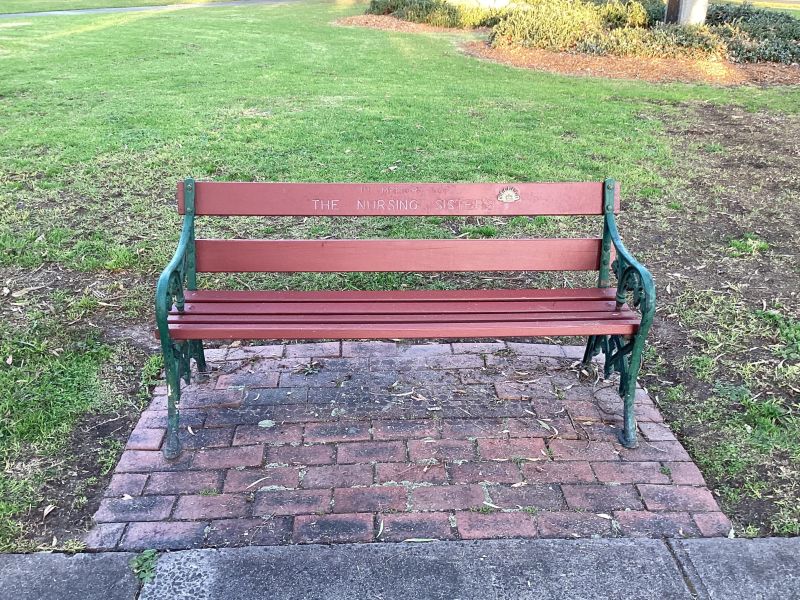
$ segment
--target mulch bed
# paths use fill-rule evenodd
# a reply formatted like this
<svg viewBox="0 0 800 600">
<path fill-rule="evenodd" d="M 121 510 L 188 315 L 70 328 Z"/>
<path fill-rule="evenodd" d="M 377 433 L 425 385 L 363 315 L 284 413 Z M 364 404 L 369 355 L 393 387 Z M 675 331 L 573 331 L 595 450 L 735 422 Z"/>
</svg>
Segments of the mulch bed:
<svg viewBox="0 0 800 600">
<path fill-rule="evenodd" d="M 631 57 L 597 56 L 576 53 L 554 52 L 531 48 L 492 48 L 484 41 L 469 41 L 460 46 L 464 52 L 471 56 L 517 67 L 566 75 L 599 77 L 648 81 L 658 83 L 678 82 L 689 83 L 708 83 L 727 86 L 749 84 L 762 86 L 777 85 L 800 85 L 800 66 L 770 63 L 748 64 L 736 64 L 723 61 L 713 61 L 674 59 L 658 59 Z M 465 30 L 437 27 L 404 21 L 388 15 L 359 15 L 335 20 L 336 25 L 364 27 L 374 29 L 411 33 L 464 33 Z"/>
<path fill-rule="evenodd" d="M 721 61 L 602 56 L 561 52 L 553 52 L 532 48 L 493 48 L 481 40 L 463 44 L 462 50 L 469 55 L 513 66 L 567 75 L 571 75 L 640 80 L 658 83 L 675 82 L 732 85 L 752 84 L 759 85 L 800 85 L 800 66 L 769 63 L 749 64 L 737 64 Z"/>
</svg>

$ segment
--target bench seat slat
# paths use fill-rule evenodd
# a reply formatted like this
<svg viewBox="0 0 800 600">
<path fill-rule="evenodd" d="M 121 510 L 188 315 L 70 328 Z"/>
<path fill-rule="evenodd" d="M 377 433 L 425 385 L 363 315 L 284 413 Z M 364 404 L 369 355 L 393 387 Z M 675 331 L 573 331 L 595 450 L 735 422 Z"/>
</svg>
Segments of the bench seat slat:
<svg viewBox="0 0 800 600">
<path fill-rule="evenodd" d="M 399 293 L 401 301 L 388 295 L 396 292 L 247 292 L 192 291 L 188 293 L 188 300 L 182 313 L 173 308 L 168 318 L 170 333 L 175 339 L 345 339 L 420 338 L 509 337 L 555 335 L 631 334 L 636 332 L 640 323 L 639 315 L 626 306 L 617 311 L 612 289 L 557 289 L 553 290 L 470 290 L 466 297 L 458 291 L 411 291 Z M 222 301 L 230 293 L 232 301 Z"/>
<path fill-rule="evenodd" d="M 372 303 L 368 301 L 329 303 L 324 302 L 308 303 L 186 303 L 184 309 L 185 314 L 229 314 L 238 315 L 267 314 L 411 314 L 459 313 L 463 314 L 482 313 L 506 313 L 529 312 L 543 313 L 554 312 L 587 312 L 598 311 L 613 312 L 616 302 L 608 300 L 584 300 L 572 301 L 543 300 L 541 301 L 488 301 L 482 302 L 470 301 L 434 302 Z"/>
<path fill-rule="evenodd" d="M 350 302 L 364 298 L 366 293 L 369 302 L 453 301 L 492 300 L 496 301 L 515 300 L 543 300 L 562 299 L 585 300 L 613 300 L 615 296 L 615 288 L 565 288 L 552 289 L 434 290 L 362 291 L 351 290 L 341 291 L 271 291 L 205 290 L 186 291 L 185 296 L 187 302 L 289 302 L 293 303 L 316 302 Z"/>
<path fill-rule="evenodd" d="M 401 338 L 418 339 L 423 338 L 522 337 L 566 335 L 581 336 L 603 334 L 630 335 L 638 330 L 638 319 L 613 321 L 603 320 L 577 321 L 496 321 L 465 324 L 459 323 L 325 324 L 312 323 L 302 324 L 197 324 L 188 325 L 176 324 L 170 325 L 170 334 L 173 339 L 211 339 L 224 340 L 247 339 L 388 339 Z"/>
<path fill-rule="evenodd" d="M 484 271 L 593 271 L 599 269 L 601 252 L 601 238 L 580 239 L 412 240 L 399 239 L 333 240 L 232 240 L 200 239 L 196 240 L 197 272 L 441 272 Z"/>
<path fill-rule="evenodd" d="M 299 314 L 295 315 L 275 314 L 250 314 L 242 315 L 220 314 L 186 314 L 172 313 L 168 318 L 168 323 L 183 324 L 266 323 L 366 323 L 451 322 L 466 323 L 484 321 L 550 321 L 607 320 L 611 321 L 637 319 L 634 312 L 628 310 L 617 312 L 590 312 L 524 313 L 443 313 L 417 314 Z"/>
</svg>

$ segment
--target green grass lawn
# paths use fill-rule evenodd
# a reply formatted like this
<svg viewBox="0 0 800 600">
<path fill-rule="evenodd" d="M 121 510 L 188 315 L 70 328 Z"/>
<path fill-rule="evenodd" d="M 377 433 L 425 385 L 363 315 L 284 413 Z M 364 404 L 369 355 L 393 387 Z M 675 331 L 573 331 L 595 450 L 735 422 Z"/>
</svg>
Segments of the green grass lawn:
<svg viewBox="0 0 800 600">
<path fill-rule="evenodd" d="M 664 209 L 679 187 L 676 158 L 664 122 L 690 123 L 688 106 L 699 103 L 791 115 L 800 112 L 799 91 L 774 88 L 727 89 L 700 85 L 660 85 L 563 77 L 520 70 L 476 60 L 457 52 L 458 36 L 402 34 L 329 25 L 334 18 L 364 11 L 362 4 L 313 2 L 293 5 L 2 21 L 0 29 L 0 269 L 3 278 L 0 380 L 0 456 L 7 468 L 0 475 L 0 549 L 28 548 L 54 536 L 49 527 L 61 526 L 58 547 L 63 547 L 81 524 L 62 515 L 85 515 L 102 487 L 102 474 L 119 449 L 119 442 L 106 442 L 93 424 L 134 416 L 142 400 L 136 386 L 144 367 L 147 381 L 157 365 L 114 333 L 124 327 L 146 327 L 152 322 L 151 295 L 155 277 L 171 255 L 179 231 L 173 203 L 175 181 L 186 176 L 220 180 L 429 181 L 599 180 L 611 174 L 623 181 L 630 216 L 623 226 L 635 230 L 634 217 L 649 216 L 667 233 L 674 222 Z M 368 219 L 358 230 L 364 235 L 425 236 L 546 234 L 585 228 L 573 220 Z M 205 231 L 308 236 L 347 234 L 355 229 L 352 222 L 243 219 L 239 224 L 207 222 Z M 303 287 L 453 285 L 448 279 L 364 276 L 293 276 L 289 283 Z M 662 237 L 635 241 L 634 248 L 652 256 L 670 252 Z M 53 483 L 71 469 L 84 474 L 70 478 L 68 500 Z M 51 502 L 60 505 L 42 525 L 42 508 Z M 800 514 L 788 512 L 786 531 L 800 522 Z M 287 279 L 264 278 L 265 285 L 284 286 Z M 779 340 L 777 324 L 762 326 Z M 749 466 L 756 472 L 770 457 Z M 737 444 L 746 433 L 729 434 Z M 756 531 L 775 531 L 768 523 Z M 119 440 L 127 430 L 114 429 Z"/>
<path fill-rule="evenodd" d="M 31 12 L 68 10 L 95 8 L 108 8 L 169 5 L 176 4 L 204 4 L 218 2 L 225 0 L 0 0 L 0 14 Z"/>
</svg>

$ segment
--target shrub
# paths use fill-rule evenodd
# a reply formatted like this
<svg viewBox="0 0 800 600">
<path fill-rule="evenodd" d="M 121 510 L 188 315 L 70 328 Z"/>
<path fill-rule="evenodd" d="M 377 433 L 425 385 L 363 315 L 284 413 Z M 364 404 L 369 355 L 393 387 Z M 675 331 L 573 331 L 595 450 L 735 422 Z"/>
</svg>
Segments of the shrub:
<svg viewBox="0 0 800 600">
<path fill-rule="evenodd" d="M 540 48 L 555 51 L 571 49 L 588 36 L 599 34 L 602 29 L 602 21 L 598 8 L 594 5 L 577 0 L 534 0 L 519 5 L 495 26 L 490 39 L 493 45 L 517 45 Z"/>
<path fill-rule="evenodd" d="M 641 3 L 634 0 L 627 2 L 621 2 L 618 0 L 610 0 L 599 5 L 599 13 L 606 27 L 610 29 L 624 27 L 632 27 L 636 28 L 648 26 L 648 14 L 644 7 Z"/>
<path fill-rule="evenodd" d="M 727 43 L 729 56 L 732 60 L 740 62 L 754 62 L 767 61 L 787 63 L 800 62 L 800 20 L 786 13 L 757 8 L 747 4 L 736 5 L 720 4 L 712 4 L 709 8 L 707 20 Z"/>
<path fill-rule="evenodd" d="M 413 22 L 430 24 L 434 26 L 458 28 L 493 27 L 505 14 L 507 9 L 480 6 L 477 2 L 459 2 L 455 0 L 372 0 L 366 13 L 383 15 L 391 14 L 401 19 Z"/>
<path fill-rule="evenodd" d="M 726 46 L 724 40 L 709 28 L 704 26 L 658 25 L 650 29 L 638 28 L 620 28 L 604 31 L 587 38 L 578 45 L 577 50 L 593 54 L 623 56 L 635 56 L 651 58 L 723 58 L 726 54 Z"/>
</svg>

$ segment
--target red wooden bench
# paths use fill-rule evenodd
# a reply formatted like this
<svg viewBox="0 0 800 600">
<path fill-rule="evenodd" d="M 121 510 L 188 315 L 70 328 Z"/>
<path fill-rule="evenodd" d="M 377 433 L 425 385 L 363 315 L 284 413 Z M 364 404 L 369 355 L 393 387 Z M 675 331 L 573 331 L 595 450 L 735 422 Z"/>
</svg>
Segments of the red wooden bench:
<svg viewBox="0 0 800 600">
<path fill-rule="evenodd" d="M 202 340 L 276 339 L 495 338 L 547 336 L 588 336 L 585 361 L 604 351 L 606 377 L 615 370 L 621 373 L 620 393 L 624 402 L 624 425 L 619 438 L 626 447 L 636 446 L 636 427 L 633 410 L 635 384 L 644 343 L 655 310 L 655 291 L 651 275 L 626 251 L 620 240 L 614 217 L 619 208 L 619 188 L 613 180 L 589 183 L 445 184 L 364 184 L 196 182 L 188 179 L 178 185 L 178 212 L 184 215 L 182 232 L 177 252 L 160 277 L 157 288 L 156 313 L 168 385 L 168 432 L 163 450 L 168 459 L 179 456 L 178 411 L 181 378 L 189 383 L 191 359 L 195 359 L 199 372 L 206 372 Z M 194 218 L 204 216 L 328 216 L 575 215 L 603 217 L 602 236 L 588 239 L 282 240 L 195 239 Z M 561 271 L 599 271 L 598 287 L 577 289 L 507 289 L 444 291 L 230 291 L 197 289 L 196 273 L 245 272 L 447 272 L 470 271 Z"/>
</svg>

